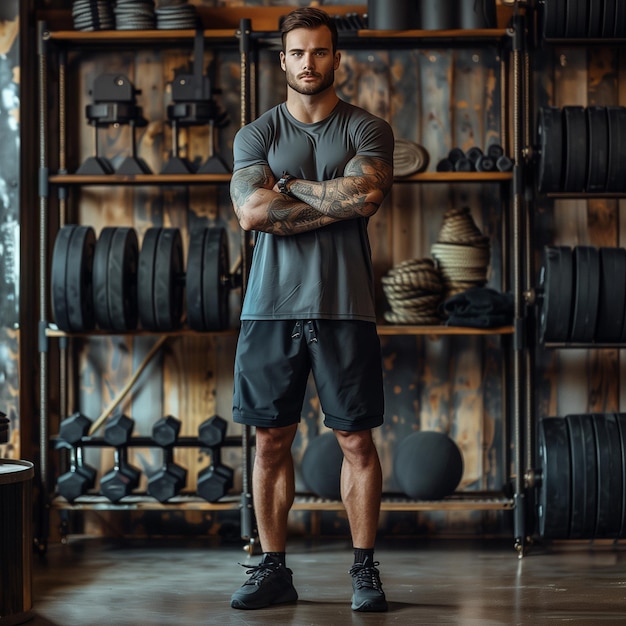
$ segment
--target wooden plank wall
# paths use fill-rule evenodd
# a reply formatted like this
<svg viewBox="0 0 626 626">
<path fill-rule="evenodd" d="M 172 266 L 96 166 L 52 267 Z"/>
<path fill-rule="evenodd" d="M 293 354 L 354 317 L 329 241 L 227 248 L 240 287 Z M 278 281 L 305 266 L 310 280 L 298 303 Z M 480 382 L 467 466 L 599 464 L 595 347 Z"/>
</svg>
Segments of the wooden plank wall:
<svg viewBox="0 0 626 626">
<path fill-rule="evenodd" d="M 504 357 L 500 338 L 425 337 L 382 337 L 387 406 L 385 425 L 376 431 L 384 472 L 385 490 L 398 489 L 392 474 L 394 449 L 404 435 L 419 429 L 445 431 L 457 442 L 464 456 L 463 488 L 501 488 L 503 481 L 503 398 L 500 374 Z M 501 137 L 500 62 L 497 49 L 435 50 L 344 51 L 336 82 L 341 96 L 391 121 L 397 135 L 420 142 L 430 152 L 430 171 L 453 146 L 485 148 Z M 183 419 L 183 435 L 194 435 L 198 424 L 213 413 L 231 417 L 233 338 L 198 337 L 169 339 L 120 408 L 137 420 L 136 434 L 148 435 L 154 421 L 166 413 Z M 414 257 L 429 257 L 446 209 L 467 205 L 480 229 L 493 238 L 489 285 L 500 289 L 503 280 L 500 189 L 498 185 L 452 187 L 437 185 L 398 185 L 369 226 L 377 280 L 398 261 Z M 67 91 L 78 96 L 67 103 L 74 168 L 94 151 L 92 132 L 83 116 L 94 78 L 104 72 L 124 72 L 141 92 L 139 101 L 150 124 L 137 135 L 138 153 L 158 172 L 171 151 L 171 132 L 164 120 L 168 97 L 167 83 L 190 63 L 191 49 L 168 50 L 148 49 L 135 53 L 117 50 L 112 53 L 81 52 L 80 59 L 70 58 Z M 185 235 L 197 224 L 227 226 L 232 259 L 237 253 L 241 237 L 231 209 L 227 186 L 213 188 L 159 189 L 122 187 L 88 188 L 72 194 L 69 218 L 93 225 L 97 232 L 108 224 L 135 226 L 140 238 L 151 225 L 176 225 Z M 78 374 L 68 412 L 79 408 L 93 419 L 115 397 L 156 339 L 116 337 L 74 342 Z M 388 533 L 452 532 L 473 534 L 499 525 L 502 520 L 497 514 L 459 513 L 385 514 L 380 529 Z M 122 514 L 101 512 L 88 516 L 90 533 L 129 532 L 143 534 L 184 528 L 186 532 L 221 532 L 212 515 L 193 512 L 157 520 L 152 513 L 135 514 L 131 525 L 120 529 Z M 239 56 L 237 50 L 206 50 L 206 61 L 217 60 L 220 105 L 228 111 L 231 122 L 218 136 L 218 150 L 227 163 L 232 163 L 232 139 L 239 125 Z M 259 67 L 259 112 L 282 100 L 285 90 L 276 52 L 264 52 Z M 311 384 L 305 403 L 302 425 L 293 451 L 299 462 L 310 438 L 324 429 L 316 393 Z M 128 126 L 100 131 L 101 153 L 117 164 L 131 147 Z M 189 157 L 202 160 L 208 156 L 207 129 L 195 128 L 181 131 L 181 145 Z M 157 450 L 135 450 L 130 460 L 149 473 L 161 463 Z M 177 460 L 188 467 L 191 487 L 196 473 L 208 461 L 193 451 L 177 454 Z M 347 532 L 345 515 L 325 512 L 322 529 L 333 534 Z M 105 471 L 111 464 L 111 456 L 90 449 L 86 460 Z M 307 532 L 308 513 L 293 513 L 293 532 Z M 222 2 L 221 6 L 263 6 L 265 2 Z M 239 468 L 238 450 L 231 450 L 225 461 Z M 378 311 L 386 305 L 378 282 Z M 237 322 L 237 297 L 234 293 L 233 327 Z M 241 431 L 232 423 L 228 434 L 237 434 Z M 197 5 L 212 6 L 211 2 L 196 1 Z M 298 486 L 303 485 L 297 464 Z"/>
</svg>

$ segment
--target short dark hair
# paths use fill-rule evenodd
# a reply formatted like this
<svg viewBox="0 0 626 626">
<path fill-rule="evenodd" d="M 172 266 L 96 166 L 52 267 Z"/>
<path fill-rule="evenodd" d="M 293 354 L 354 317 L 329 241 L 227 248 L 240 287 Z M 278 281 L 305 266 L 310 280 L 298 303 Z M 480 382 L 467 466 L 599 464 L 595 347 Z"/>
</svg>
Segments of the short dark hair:
<svg viewBox="0 0 626 626">
<path fill-rule="evenodd" d="M 336 52 L 338 45 L 338 34 L 335 21 L 329 14 L 322 10 L 314 7 L 305 7 L 294 10 L 284 17 L 281 23 L 282 42 L 283 50 L 285 50 L 286 35 L 294 29 L 302 28 L 315 29 L 325 25 L 330 30 L 332 42 L 332 53 Z"/>
</svg>

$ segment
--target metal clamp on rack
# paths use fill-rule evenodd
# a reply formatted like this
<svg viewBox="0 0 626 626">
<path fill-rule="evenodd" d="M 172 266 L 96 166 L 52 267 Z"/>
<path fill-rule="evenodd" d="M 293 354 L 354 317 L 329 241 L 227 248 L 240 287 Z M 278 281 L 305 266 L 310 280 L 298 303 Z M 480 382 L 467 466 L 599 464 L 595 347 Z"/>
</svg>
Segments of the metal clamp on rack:
<svg viewBox="0 0 626 626">
<path fill-rule="evenodd" d="M 93 91 L 94 104 L 86 106 L 86 115 L 94 130 L 95 155 L 87 159 L 75 173 L 79 174 L 96 175 L 117 173 L 130 175 L 137 174 L 150 174 L 151 170 L 143 159 L 138 158 L 136 152 L 136 145 L 135 128 L 147 126 L 147 120 L 143 117 L 141 107 L 136 106 L 136 95 L 141 92 L 136 89 L 126 76 L 115 74 L 103 74 L 95 79 Z M 98 128 L 107 127 L 115 124 L 122 125 L 129 125 L 131 129 L 132 141 L 131 156 L 126 157 L 120 166 L 116 170 L 106 158 L 99 156 L 98 143 Z"/>
<path fill-rule="evenodd" d="M 188 174 L 194 172 L 194 165 L 187 159 L 179 156 L 178 132 L 180 127 L 209 125 L 209 159 L 197 169 L 199 174 L 221 174 L 230 173 L 230 169 L 218 154 L 214 153 L 214 127 L 222 128 L 228 124 L 228 114 L 221 111 L 212 94 L 218 92 L 211 77 L 203 75 L 204 42 L 201 31 L 197 31 L 194 42 L 194 53 L 193 74 L 178 74 L 171 85 L 173 103 L 167 107 L 167 115 L 172 128 L 172 155 L 162 170 L 161 174 Z"/>
</svg>

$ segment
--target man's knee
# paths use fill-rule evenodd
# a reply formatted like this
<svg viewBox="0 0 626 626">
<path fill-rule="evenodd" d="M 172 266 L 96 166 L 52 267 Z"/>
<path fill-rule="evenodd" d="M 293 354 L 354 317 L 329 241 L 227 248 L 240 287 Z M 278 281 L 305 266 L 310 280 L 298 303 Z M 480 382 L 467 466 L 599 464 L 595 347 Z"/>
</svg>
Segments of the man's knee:
<svg viewBox="0 0 626 626">
<path fill-rule="evenodd" d="M 345 457 L 348 461 L 359 460 L 366 462 L 371 456 L 376 454 L 376 449 L 373 440 L 371 430 L 359 431 L 355 432 L 334 430 Z"/>
<path fill-rule="evenodd" d="M 256 441 L 255 446 L 255 452 L 257 461 L 267 465 L 278 465 L 291 455 L 291 448 L 297 427 L 297 425 L 292 427 L 276 428 L 257 428 L 255 437 Z"/>
</svg>

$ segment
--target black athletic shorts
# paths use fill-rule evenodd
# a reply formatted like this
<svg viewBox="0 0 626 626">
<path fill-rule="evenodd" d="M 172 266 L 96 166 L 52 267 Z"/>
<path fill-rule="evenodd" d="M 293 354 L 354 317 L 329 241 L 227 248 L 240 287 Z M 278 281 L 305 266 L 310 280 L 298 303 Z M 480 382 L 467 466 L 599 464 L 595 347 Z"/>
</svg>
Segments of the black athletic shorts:
<svg viewBox="0 0 626 626">
<path fill-rule="evenodd" d="M 233 409 L 234 422 L 261 427 L 283 427 L 300 422 L 309 373 L 312 371 L 327 427 L 345 431 L 356 431 L 369 429 L 382 425 L 384 405 L 380 343 L 374 323 L 350 320 L 289 320 L 245 321 L 241 325 L 235 361 Z"/>
</svg>

